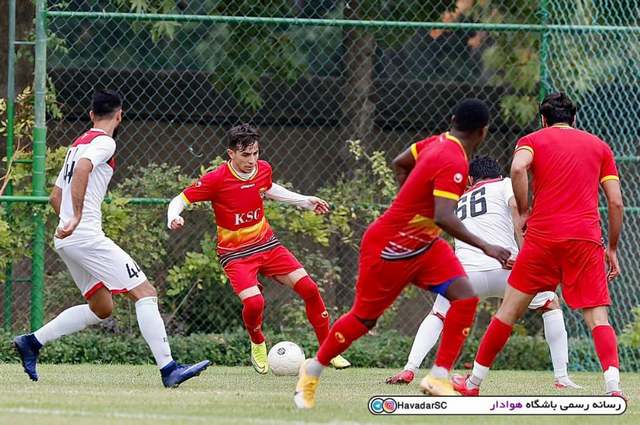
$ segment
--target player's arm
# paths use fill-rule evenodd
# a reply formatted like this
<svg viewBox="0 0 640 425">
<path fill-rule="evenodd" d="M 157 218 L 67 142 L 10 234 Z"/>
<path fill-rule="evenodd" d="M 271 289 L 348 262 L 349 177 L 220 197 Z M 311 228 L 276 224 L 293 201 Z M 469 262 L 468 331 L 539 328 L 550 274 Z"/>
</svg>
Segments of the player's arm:
<svg viewBox="0 0 640 425">
<path fill-rule="evenodd" d="M 329 204 L 325 201 L 317 197 L 303 195 L 289 190 L 282 186 L 272 182 L 272 187 L 265 192 L 265 196 L 269 199 L 293 205 L 302 208 L 312 210 L 318 214 L 326 214 L 329 210 Z"/>
<path fill-rule="evenodd" d="M 396 178 L 400 186 L 402 186 L 411 171 L 415 167 L 417 153 L 415 143 L 412 146 L 401 153 L 392 161 L 392 167 Z"/>
<path fill-rule="evenodd" d="M 196 182 L 182 191 L 179 195 L 173 198 L 170 202 L 167 211 L 167 227 L 172 230 L 177 230 L 182 228 L 184 224 L 184 220 L 181 214 L 185 208 L 193 203 L 207 201 L 212 201 L 217 190 L 219 177 L 217 173 L 214 171 L 203 176 Z"/>
<path fill-rule="evenodd" d="M 177 230 L 184 226 L 184 220 L 181 216 L 181 214 L 185 208 L 189 205 L 185 199 L 182 193 L 175 197 L 170 201 L 167 212 L 167 225 L 169 229 L 173 230 Z"/>
<path fill-rule="evenodd" d="M 509 251 L 501 247 L 489 244 L 469 231 L 455 213 L 457 206 L 457 200 L 450 197 L 443 197 L 435 195 L 435 199 L 434 220 L 436 224 L 454 238 L 480 249 L 487 255 L 498 259 L 504 266 L 511 255 Z"/>
<path fill-rule="evenodd" d="M 609 265 L 608 280 L 612 280 L 620 274 L 620 268 L 617 257 L 617 248 L 623 224 L 623 216 L 624 208 L 619 179 L 611 179 L 603 182 L 602 185 L 607 201 L 608 213 L 608 244 L 606 254 Z"/>
<path fill-rule="evenodd" d="M 90 159 L 84 157 L 79 159 L 73 170 L 73 175 L 71 181 L 71 195 L 73 215 L 69 221 L 63 225 L 63 227 L 57 229 L 56 238 L 63 239 L 71 235 L 81 221 L 86 191 L 90 174 L 93 169 L 93 164 Z"/>
<path fill-rule="evenodd" d="M 510 197 L 508 204 L 511 212 L 512 220 L 514 228 L 514 234 L 517 245 L 520 249 L 522 247 L 524 239 L 523 238 L 523 228 L 524 224 L 522 221 L 520 213 L 519 215 L 517 204 L 514 197 Z"/>
<path fill-rule="evenodd" d="M 526 216 L 529 210 L 528 195 L 528 170 L 533 160 L 533 151 L 527 148 L 518 148 L 514 155 L 511 166 L 511 178 L 515 200 L 518 212 L 521 217 Z"/>
<path fill-rule="evenodd" d="M 61 215 L 60 214 L 60 210 L 62 198 L 62 190 L 59 186 L 55 185 L 54 186 L 49 197 L 49 202 L 51 206 L 52 206 L 57 216 Z"/>
</svg>

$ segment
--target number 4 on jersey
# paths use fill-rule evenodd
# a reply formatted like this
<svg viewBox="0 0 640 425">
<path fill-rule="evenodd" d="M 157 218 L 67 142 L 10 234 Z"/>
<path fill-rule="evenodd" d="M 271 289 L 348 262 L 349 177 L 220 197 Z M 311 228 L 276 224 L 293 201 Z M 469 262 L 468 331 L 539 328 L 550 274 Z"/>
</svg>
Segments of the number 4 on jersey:
<svg viewBox="0 0 640 425">
<path fill-rule="evenodd" d="M 134 262 L 133 265 L 126 264 L 126 268 L 128 273 L 129 278 L 138 278 L 141 271 L 141 270 L 138 265 Z"/>
</svg>

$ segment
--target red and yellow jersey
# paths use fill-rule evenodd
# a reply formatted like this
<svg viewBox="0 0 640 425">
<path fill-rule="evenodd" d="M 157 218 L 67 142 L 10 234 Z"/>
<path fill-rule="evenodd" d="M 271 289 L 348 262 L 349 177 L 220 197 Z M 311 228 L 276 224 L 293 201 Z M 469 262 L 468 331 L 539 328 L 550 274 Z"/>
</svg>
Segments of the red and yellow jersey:
<svg viewBox="0 0 640 425">
<path fill-rule="evenodd" d="M 607 144 L 595 135 L 564 125 L 555 125 L 532 133 L 520 139 L 517 144 L 516 151 L 527 150 L 534 156 L 531 165 L 533 196 L 532 212 L 527 222 L 527 234 L 537 236 L 556 241 L 573 239 L 599 242 L 601 238 L 600 216 L 598 210 L 598 192 L 600 183 L 612 179 L 619 179 L 613 152 Z"/>
<path fill-rule="evenodd" d="M 435 141 L 439 140 L 439 136 L 431 136 L 429 137 L 414 143 L 410 146 L 410 150 L 415 161 L 416 160 L 417 161 L 419 154 L 430 144 Z"/>
<path fill-rule="evenodd" d="M 382 248 L 381 257 L 387 260 L 393 260 L 409 258 L 426 251 L 432 242 L 440 236 L 441 230 L 434 222 L 435 197 L 441 197 L 458 201 L 465 189 L 468 173 L 468 161 L 463 147 L 460 141 L 447 132 L 424 140 L 412 146 L 412 151 L 416 151 L 416 164 L 398 193 L 388 210 L 371 225 L 369 231 L 374 233 Z"/>
<path fill-rule="evenodd" d="M 204 175 L 195 183 L 183 191 L 181 195 L 188 204 L 195 202 L 210 201 L 214 212 L 217 226 L 217 244 L 218 254 L 222 257 L 230 254 L 254 252 L 261 251 L 278 243 L 264 214 L 264 208 L 263 197 L 265 192 L 271 188 L 272 182 L 272 170 L 270 165 L 265 161 L 260 160 L 252 175 L 245 179 L 238 175 L 229 163 L 222 164 L 214 170 Z"/>
</svg>

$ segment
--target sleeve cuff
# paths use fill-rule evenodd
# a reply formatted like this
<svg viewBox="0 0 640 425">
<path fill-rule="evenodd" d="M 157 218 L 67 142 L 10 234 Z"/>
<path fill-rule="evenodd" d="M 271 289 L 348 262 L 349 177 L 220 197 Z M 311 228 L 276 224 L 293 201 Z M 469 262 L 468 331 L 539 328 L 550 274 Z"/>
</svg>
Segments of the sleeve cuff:
<svg viewBox="0 0 640 425">
<path fill-rule="evenodd" d="M 604 176 L 600 181 L 600 183 L 603 183 L 610 180 L 620 180 L 618 176 L 614 175 L 606 175 L 608 176 Z"/>
<path fill-rule="evenodd" d="M 180 195 L 182 199 L 185 203 L 187 205 L 191 205 L 191 201 L 189 201 L 189 200 L 184 193 L 183 191 Z"/>
<path fill-rule="evenodd" d="M 529 146 L 521 146 L 516 148 L 514 153 L 515 153 L 521 150 L 526 150 L 530 152 L 532 156 L 533 154 L 534 156 L 534 149 Z"/>
<path fill-rule="evenodd" d="M 417 144 L 415 143 L 413 143 L 410 148 L 412 155 L 415 161 L 416 159 L 417 161 L 418 153 L 417 148 Z"/>
<path fill-rule="evenodd" d="M 450 199 L 456 201 L 460 200 L 460 196 L 454 193 L 435 189 L 433 192 L 433 196 L 440 197 Z"/>
</svg>

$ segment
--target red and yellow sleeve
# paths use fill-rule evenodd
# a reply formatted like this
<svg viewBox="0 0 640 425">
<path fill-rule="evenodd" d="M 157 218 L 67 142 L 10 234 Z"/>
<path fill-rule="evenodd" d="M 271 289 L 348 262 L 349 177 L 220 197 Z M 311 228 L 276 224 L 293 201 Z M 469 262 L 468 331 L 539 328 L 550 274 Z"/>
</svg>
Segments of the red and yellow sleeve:
<svg viewBox="0 0 640 425">
<path fill-rule="evenodd" d="M 414 160 L 417 160 L 418 156 L 423 149 L 429 144 L 430 140 L 429 139 L 425 139 L 414 143 L 410 146 L 410 150 Z"/>
<path fill-rule="evenodd" d="M 619 176 L 615 161 L 615 158 L 613 152 L 607 144 L 606 147 L 601 164 L 600 175 L 600 183 L 611 180 L 619 180 Z"/>
<path fill-rule="evenodd" d="M 528 137 L 522 137 L 518 142 L 514 153 L 520 151 L 527 151 L 531 153 L 531 156 L 535 154 L 534 150 L 533 141 Z"/>
<path fill-rule="evenodd" d="M 452 164 L 443 167 L 437 174 L 434 183 L 434 189 L 433 194 L 434 196 L 453 200 L 457 202 L 460 198 L 464 191 L 466 184 L 468 170 L 464 164 L 456 165 Z"/>
<path fill-rule="evenodd" d="M 193 184 L 185 189 L 181 194 L 182 199 L 189 205 L 195 202 L 209 201 L 212 200 L 215 192 L 217 178 L 213 171 L 203 176 Z"/>
</svg>

